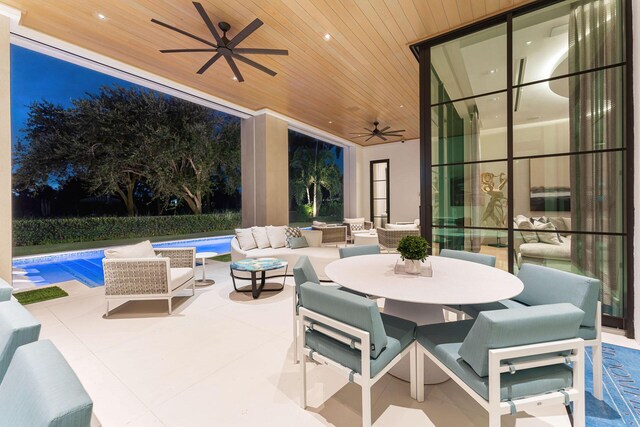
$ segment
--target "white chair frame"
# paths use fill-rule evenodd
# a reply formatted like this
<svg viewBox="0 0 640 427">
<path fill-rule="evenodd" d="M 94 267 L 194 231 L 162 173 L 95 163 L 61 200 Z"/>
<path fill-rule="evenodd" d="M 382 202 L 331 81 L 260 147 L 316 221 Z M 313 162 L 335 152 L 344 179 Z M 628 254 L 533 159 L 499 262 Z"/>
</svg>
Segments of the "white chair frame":
<svg viewBox="0 0 640 427">
<path fill-rule="evenodd" d="M 573 365 L 573 383 L 572 387 L 565 389 L 563 393 L 559 391 L 516 399 L 511 401 L 515 408 L 515 412 L 523 411 L 544 405 L 551 405 L 564 404 L 566 395 L 574 404 L 573 415 L 573 427 L 585 427 L 584 362 L 584 340 L 577 338 L 566 340 L 489 350 L 488 355 L 489 379 L 488 383 L 489 391 L 489 401 L 485 400 L 431 353 L 418 344 L 417 349 L 417 362 L 416 375 L 421 379 L 424 374 L 424 356 L 428 357 L 454 381 L 489 413 L 489 427 L 499 427 L 501 423 L 501 415 L 512 413 L 511 404 L 500 399 L 500 375 L 507 372 L 560 364 L 571 361 Z M 552 356 L 508 365 L 502 361 L 528 356 L 564 352 L 571 351 L 571 356 Z M 417 387 L 417 401 L 424 402 L 424 387 Z"/>
<path fill-rule="evenodd" d="M 379 380 L 396 364 L 408 354 L 410 358 L 410 393 L 412 398 L 416 398 L 417 383 L 416 378 L 416 345 L 414 341 L 390 362 L 383 370 L 374 377 L 370 378 L 370 336 L 367 332 L 300 306 L 299 312 L 300 320 L 298 324 L 298 331 L 300 339 L 297 340 L 299 354 L 303 355 L 300 359 L 301 393 L 301 408 L 306 409 L 307 401 L 306 357 L 319 363 L 332 367 L 350 381 L 361 386 L 362 392 L 362 427 L 370 427 L 372 422 L 371 415 L 372 410 L 371 403 L 371 387 Z M 355 373 L 350 369 L 323 355 L 305 347 L 306 336 L 305 332 L 306 328 L 311 328 L 348 345 L 352 345 L 361 352 L 361 374 Z M 316 323 L 318 322 L 324 324 L 351 336 L 358 338 L 360 341 L 354 343 L 343 335 Z"/>
</svg>

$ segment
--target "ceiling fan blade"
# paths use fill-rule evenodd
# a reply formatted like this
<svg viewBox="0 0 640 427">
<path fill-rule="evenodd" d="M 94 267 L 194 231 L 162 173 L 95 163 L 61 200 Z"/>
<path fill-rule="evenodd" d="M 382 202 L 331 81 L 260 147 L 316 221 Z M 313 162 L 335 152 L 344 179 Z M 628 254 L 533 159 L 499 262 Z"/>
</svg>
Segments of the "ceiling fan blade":
<svg viewBox="0 0 640 427">
<path fill-rule="evenodd" d="M 407 131 L 403 129 L 399 129 L 401 130 L 392 130 L 388 132 L 395 133 L 399 133 Z"/>
<path fill-rule="evenodd" d="M 213 48 L 204 48 L 202 49 L 164 49 L 159 51 L 162 53 L 177 53 L 196 52 L 216 52 L 217 49 Z"/>
<path fill-rule="evenodd" d="M 370 137 L 365 140 L 365 142 L 366 142 L 373 138 L 375 135 L 371 135 Z"/>
<path fill-rule="evenodd" d="M 369 136 L 372 134 L 363 134 L 361 135 L 357 135 L 351 137 L 353 138 L 359 138 L 367 136 Z"/>
<path fill-rule="evenodd" d="M 225 60 L 226 60 L 233 72 L 238 82 L 242 82 L 245 80 L 244 79 L 241 73 L 232 57 L 229 55 L 224 55 Z"/>
<path fill-rule="evenodd" d="M 274 71 L 266 67 L 240 55 L 234 54 L 236 53 L 231 53 L 231 57 L 235 58 L 236 59 L 262 71 L 274 77 L 277 73 Z"/>
<path fill-rule="evenodd" d="M 238 45 L 242 41 L 261 26 L 264 24 L 260 19 L 257 18 L 253 21 L 237 34 L 226 46 L 231 49 Z"/>
<path fill-rule="evenodd" d="M 352 135 L 360 135 L 362 136 L 369 135 L 372 133 L 349 133 Z"/>
<path fill-rule="evenodd" d="M 370 130 L 366 128 L 362 128 L 365 130 L 370 133 L 373 133 L 373 130 Z"/>
<path fill-rule="evenodd" d="M 380 129 L 380 132 L 385 132 L 388 128 L 389 130 L 390 126 L 388 126 L 382 129 Z"/>
<path fill-rule="evenodd" d="M 213 57 L 208 60 L 197 72 L 197 74 L 202 74 L 212 65 L 223 55 L 220 53 L 216 53 Z"/>
<path fill-rule="evenodd" d="M 209 16 L 202 5 L 197 2 L 193 2 L 193 4 L 203 20 L 207 26 L 209 30 L 219 45 L 223 44 L 221 38 Z"/>
<path fill-rule="evenodd" d="M 155 19 L 151 19 L 151 22 L 169 29 L 184 35 L 201 42 L 212 47 L 217 48 L 217 45 L 211 42 L 182 30 L 178 28 L 157 20 Z"/>
<path fill-rule="evenodd" d="M 278 55 L 288 55 L 288 50 L 280 49 L 274 49 L 252 48 L 237 48 L 233 49 L 233 53 L 244 54 L 257 54 Z"/>
<path fill-rule="evenodd" d="M 384 134 L 383 135 L 383 136 L 390 137 L 403 137 L 403 135 L 391 134 L 386 133 Z"/>
<path fill-rule="evenodd" d="M 374 135 L 381 139 L 385 141 L 387 141 L 387 138 L 386 138 L 380 134 L 376 134 L 378 135 Z"/>
</svg>

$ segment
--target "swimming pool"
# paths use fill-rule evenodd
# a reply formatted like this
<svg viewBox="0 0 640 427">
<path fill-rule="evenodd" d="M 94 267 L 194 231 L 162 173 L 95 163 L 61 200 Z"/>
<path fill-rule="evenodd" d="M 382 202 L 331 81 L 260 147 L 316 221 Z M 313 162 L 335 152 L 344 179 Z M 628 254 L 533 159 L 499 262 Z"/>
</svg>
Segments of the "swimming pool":
<svg viewBox="0 0 640 427">
<path fill-rule="evenodd" d="M 72 280 L 77 280 L 89 287 L 96 287 L 104 285 L 104 275 L 102 267 L 103 249 L 74 252 L 18 258 L 13 259 L 14 279 L 14 286 L 18 287 L 22 284 L 41 286 Z M 209 251 L 225 254 L 230 252 L 230 242 L 233 236 L 221 236 L 215 237 L 155 243 L 152 245 L 157 248 L 180 247 L 196 247 L 197 252 Z"/>
</svg>

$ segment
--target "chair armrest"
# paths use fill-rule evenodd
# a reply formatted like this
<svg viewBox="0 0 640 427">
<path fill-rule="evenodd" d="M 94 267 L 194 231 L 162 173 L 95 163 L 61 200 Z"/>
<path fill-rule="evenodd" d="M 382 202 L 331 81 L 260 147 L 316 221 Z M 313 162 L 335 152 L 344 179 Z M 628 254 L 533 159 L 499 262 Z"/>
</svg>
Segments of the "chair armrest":
<svg viewBox="0 0 640 427">
<path fill-rule="evenodd" d="M 142 258 L 120 259 L 105 259 L 101 262 L 103 262 L 105 289 L 105 295 L 109 296 L 128 295 L 137 295 L 168 294 L 170 291 L 170 258 Z"/>
<path fill-rule="evenodd" d="M 195 259 L 196 247 L 189 247 L 187 248 L 164 248 L 154 249 L 155 253 L 170 259 L 170 268 L 195 268 Z"/>
</svg>

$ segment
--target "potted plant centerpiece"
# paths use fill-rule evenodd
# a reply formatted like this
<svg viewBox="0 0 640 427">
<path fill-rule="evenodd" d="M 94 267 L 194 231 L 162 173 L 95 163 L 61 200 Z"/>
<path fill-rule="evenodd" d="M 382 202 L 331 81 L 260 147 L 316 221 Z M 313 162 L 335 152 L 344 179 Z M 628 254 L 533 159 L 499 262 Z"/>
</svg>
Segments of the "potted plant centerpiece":
<svg viewBox="0 0 640 427">
<path fill-rule="evenodd" d="M 397 249 L 405 263 L 405 273 L 418 274 L 421 272 L 422 262 L 424 262 L 428 256 L 427 251 L 429 245 L 423 237 L 417 236 L 404 236 L 399 243 Z"/>
</svg>

